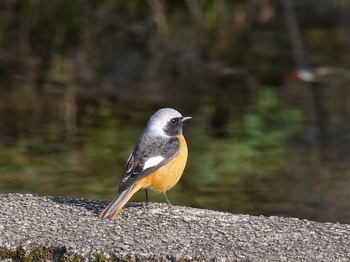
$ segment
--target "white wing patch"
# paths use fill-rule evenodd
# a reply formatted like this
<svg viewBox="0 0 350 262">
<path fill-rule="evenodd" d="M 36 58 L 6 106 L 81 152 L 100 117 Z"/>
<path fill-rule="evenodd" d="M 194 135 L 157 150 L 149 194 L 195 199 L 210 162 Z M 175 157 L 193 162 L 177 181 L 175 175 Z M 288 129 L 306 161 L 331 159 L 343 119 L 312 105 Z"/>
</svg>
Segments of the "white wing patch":
<svg viewBox="0 0 350 262">
<path fill-rule="evenodd" d="M 162 162 L 165 158 L 164 158 L 160 156 L 156 156 L 158 157 L 153 157 L 148 159 L 144 164 L 144 166 L 143 171 L 147 169 L 148 168 L 153 167 L 157 165 Z"/>
</svg>

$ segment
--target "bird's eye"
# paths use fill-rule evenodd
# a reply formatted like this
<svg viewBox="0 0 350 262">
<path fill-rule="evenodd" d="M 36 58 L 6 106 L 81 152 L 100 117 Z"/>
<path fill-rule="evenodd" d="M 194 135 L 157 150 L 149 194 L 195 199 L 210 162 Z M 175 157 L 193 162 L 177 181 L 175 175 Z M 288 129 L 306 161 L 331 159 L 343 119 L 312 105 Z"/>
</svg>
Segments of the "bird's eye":
<svg viewBox="0 0 350 262">
<path fill-rule="evenodd" d="M 171 119 L 171 123 L 174 124 L 178 123 L 177 122 L 177 120 L 178 119 L 175 118 Z"/>
</svg>

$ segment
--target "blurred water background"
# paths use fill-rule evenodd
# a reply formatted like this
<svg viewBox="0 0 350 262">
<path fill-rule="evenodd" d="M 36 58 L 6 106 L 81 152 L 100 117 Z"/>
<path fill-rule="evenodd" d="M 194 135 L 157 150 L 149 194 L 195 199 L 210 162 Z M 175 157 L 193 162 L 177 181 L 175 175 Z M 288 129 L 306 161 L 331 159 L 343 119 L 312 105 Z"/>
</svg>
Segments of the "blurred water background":
<svg viewBox="0 0 350 262">
<path fill-rule="evenodd" d="M 61 0 L 1 0 L 0 5 L 0 193 L 14 192 L 66 196 L 77 198 L 111 199 L 116 195 L 120 177 L 127 159 L 150 116 L 159 108 L 172 107 L 193 119 L 185 123 L 184 132 L 189 148 L 189 160 L 184 174 L 177 186 L 167 194 L 173 204 L 246 214 L 290 216 L 315 220 L 350 223 L 350 86 L 350 2 L 337 0 L 308 1 L 302 0 L 150 0 L 146 1 L 108 0 L 79 1 Z M 150 201 L 165 201 L 164 196 L 151 193 Z M 144 193 L 140 192 L 131 200 L 144 202 Z"/>
</svg>

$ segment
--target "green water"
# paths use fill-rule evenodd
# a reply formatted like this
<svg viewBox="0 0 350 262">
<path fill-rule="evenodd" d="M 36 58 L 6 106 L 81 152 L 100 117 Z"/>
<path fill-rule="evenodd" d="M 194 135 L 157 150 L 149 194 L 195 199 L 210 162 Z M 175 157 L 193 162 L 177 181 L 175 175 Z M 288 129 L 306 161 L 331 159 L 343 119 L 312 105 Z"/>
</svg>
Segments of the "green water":
<svg viewBox="0 0 350 262">
<path fill-rule="evenodd" d="M 288 151 L 288 139 L 302 128 L 302 115 L 300 110 L 283 108 L 278 103 L 274 91 L 266 89 L 259 98 L 265 103 L 259 103 L 255 113 L 246 113 L 243 119 L 228 121 L 224 128 L 225 137 L 216 137 L 211 134 L 207 116 L 200 112 L 193 112 L 192 119 L 186 122 L 183 128 L 189 149 L 188 163 L 180 182 L 167 194 L 173 204 L 205 208 L 224 211 L 257 214 L 265 213 L 272 209 L 280 212 L 278 203 L 273 205 L 275 190 L 272 182 L 282 174 L 287 165 Z M 14 192 L 56 196 L 67 196 L 75 198 L 110 199 L 115 197 L 126 160 L 131 152 L 148 119 L 143 113 L 131 113 L 133 117 L 126 120 L 118 118 L 114 107 L 105 107 L 96 112 L 91 125 L 87 128 L 78 129 L 74 144 L 60 141 L 57 130 L 48 128 L 49 132 L 38 135 L 22 135 L 11 145 L 2 145 L 0 155 L 0 193 Z M 164 196 L 150 192 L 150 201 L 165 202 Z M 144 192 L 138 192 L 132 201 L 145 201 Z"/>
</svg>

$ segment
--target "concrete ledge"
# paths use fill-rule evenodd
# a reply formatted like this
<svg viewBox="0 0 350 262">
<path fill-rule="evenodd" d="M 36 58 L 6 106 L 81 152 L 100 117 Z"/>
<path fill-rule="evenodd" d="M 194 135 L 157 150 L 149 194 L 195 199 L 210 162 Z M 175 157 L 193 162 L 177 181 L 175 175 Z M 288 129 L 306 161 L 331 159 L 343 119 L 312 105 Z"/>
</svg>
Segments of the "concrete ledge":
<svg viewBox="0 0 350 262">
<path fill-rule="evenodd" d="M 350 225 L 329 223 L 320 223 L 292 218 L 271 217 L 239 215 L 192 208 L 175 206 L 170 213 L 167 204 L 151 203 L 146 210 L 140 203 L 130 203 L 122 212 L 119 218 L 114 221 L 97 219 L 99 212 L 107 205 L 108 201 L 54 197 L 41 197 L 33 195 L 8 194 L 0 196 L 0 260 L 11 261 L 131 261 L 323 261 L 350 261 Z"/>
</svg>

